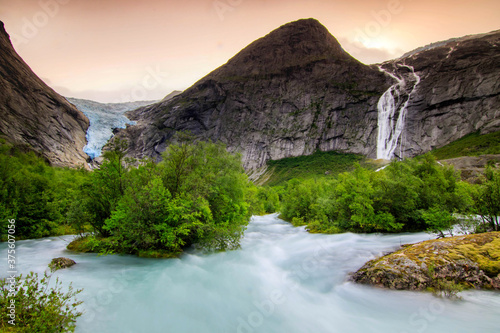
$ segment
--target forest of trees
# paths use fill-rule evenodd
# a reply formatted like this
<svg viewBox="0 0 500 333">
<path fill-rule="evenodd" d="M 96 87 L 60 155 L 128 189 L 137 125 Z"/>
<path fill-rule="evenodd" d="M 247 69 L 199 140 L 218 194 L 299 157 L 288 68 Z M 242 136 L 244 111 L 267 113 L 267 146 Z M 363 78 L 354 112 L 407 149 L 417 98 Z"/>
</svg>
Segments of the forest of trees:
<svg viewBox="0 0 500 333">
<path fill-rule="evenodd" d="M 456 214 L 481 216 L 471 228 L 478 232 L 498 230 L 500 210 L 500 172 L 490 166 L 479 184 L 471 184 L 461 181 L 458 173 L 450 166 L 442 166 L 429 154 L 400 162 L 394 161 L 383 170 L 377 172 L 358 166 L 351 172 L 344 172 L 333 178 L 292 179 L 279 186 L 255 186 L 245 175 L 239 154 L 230 154 L 222 143 L 196 142 L 184 135 L 164 152 L 162 162 L 130 160 L 123 155 L 127 143 L 116 141 L 104 155 L 105 159 L 99 169 L 92 171 L 50 167 L 46 161 L 32 152 L 24 151 L 4 142 L 0 143 L 0 218 L 5 222 L 9 219 L 16 219 L 18 239 L 73 233 L 83 235 L 70 246 L 73 250 L 112 253 L 128 253 L 149 256 L 167 256 L 180 254 L 185 248 L 194 244 L 204 249 L 217 250 L 237 248 L 251 214 L 281 212 L 281 217 L 295 225 L 306 225 L 309 231 L 322 233 L 428 231 L 444 236 L 457 221 Z"/>
</svg>

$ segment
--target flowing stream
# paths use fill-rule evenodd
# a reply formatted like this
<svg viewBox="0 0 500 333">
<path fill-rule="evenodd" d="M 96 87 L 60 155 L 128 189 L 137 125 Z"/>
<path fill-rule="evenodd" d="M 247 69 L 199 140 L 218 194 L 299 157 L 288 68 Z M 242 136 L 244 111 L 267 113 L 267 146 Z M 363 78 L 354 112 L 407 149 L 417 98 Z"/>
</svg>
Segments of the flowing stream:
<svg viewBox="0 0 500 333">
<path fill-rule="evenodd" d="M 406 111 L 411 95 L 420 81 L 420 77 L 415 73 L 413 67 L 404 65 L 399 65 L 399 77 L 397 69 L 394 75 L 379 67 L 380 70 L 389 75 L 397 82 L 389 88 L 380 98 L 377 105 L 378 115 L 377 159 L 391 160 L 395 156 L 395 151 L 399 144 L 400 150 L 399 157 L 403 159 L 403 145 Z"/>
<path fill-rule="evenodd" d="M 335 235 L 309 234 L 302 228 L 295 228 L 273 215 L 252 218 L 239 250 L 211 254 L 189 251 L 177 259 L 145 259 L 132 256 L 81 254 L 71 252 L 64 249 L 73 236 L 55 237 L 17 242 L 17 264 L 20 272 L 25 273 L 31 270 L 43 272 L 52 258 L 62 256 L 73 258 L 78 265 L 54 273 L 65 283 L 73 282 L 73 287 L 85 289 L 79 296 L 85 314 L 78 320 L 76 332 L 115 332 L 119 333 L 134 332 L 246 332 L 285 333 L 301 332 L 328 333 L 335 332 L 455 332 L 497 332 L 500 325 L 500 294 L 495 292 L 469 291 L 461 293 L 463 300 L 455 301 L 437 298 L 427 293 L 384 290 L 347 282 L 347 275 L 377 255 L 396 249 L 401 244 L 430 239 L 426 233 L 383 235 L 377 234 L 365 235 L 347 233 Z M 3 242 L 0 246 L 1 253 L 6 254 L 7 245 Z M 6 261 L 2 259 L 1 273 L 6 272 Z"/>
</svg>

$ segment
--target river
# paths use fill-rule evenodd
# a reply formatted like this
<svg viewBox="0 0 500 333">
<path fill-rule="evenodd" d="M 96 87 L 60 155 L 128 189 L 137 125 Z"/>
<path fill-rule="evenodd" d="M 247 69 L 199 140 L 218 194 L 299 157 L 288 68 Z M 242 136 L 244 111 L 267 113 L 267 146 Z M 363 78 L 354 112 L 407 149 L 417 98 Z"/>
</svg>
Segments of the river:
<svg viewBox="0 0 500 333">
<path fill-rule="evenodd" d="M 132 332 L 245 332 L 287 333 L 300 332 L 398 332 L 402 333 L 419 332 L 498 332 L 500 325 L 500 292 L 468 291 L 461 293 L 462 300 L 448 300 L 435 297 L 428 293 L 384 290 L 347 282 L 348 273 L 354 271 L 376 256 L 399 247 L 399 245 L 429 239 L 429 235 L 424 233 L 387 235 L 350 233 L 333 235 L 309 234 L 302 228 L 296 228 L 273 215 L 251 218 L 239 250 L 208 254 L 190 250 L 177 259 L 145 259 L 132 256 L 79 254 L 64 249 L 73 236 L 55 237 L 17 242 L 17 265 L 20 272 L 43 272 L 52 258 L 62 256 L 73 258 L 78 265 L 54 273 L 63 281 L 84 290 L 79 296 L 85 314 L 78 319 L 76 332 L 115 332 L 119 333 Z M 1 253 L 6 253 L 6 242 L 0 245 Z M 6 272 L 6 261 L 2 260 L 1 272 Z"/>
</svg>

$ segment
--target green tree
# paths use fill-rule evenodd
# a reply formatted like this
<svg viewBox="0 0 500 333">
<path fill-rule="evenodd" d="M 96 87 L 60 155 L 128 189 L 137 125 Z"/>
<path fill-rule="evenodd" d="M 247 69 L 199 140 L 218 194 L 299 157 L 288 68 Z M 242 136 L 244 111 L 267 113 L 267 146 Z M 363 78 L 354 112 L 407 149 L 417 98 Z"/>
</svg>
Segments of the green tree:
<svg viewBox="0 0 500 333">
<path fill-rule="evenodd" d="M 72 204 L 68 214 L 68 220 L 81 232 L 84 225 L 91 225 L 95 232 L 98 232 L 100 236 L 106 237 L 110 235 L 108 229 L 104 228 L 106 221 L 115 209 L 120 199 L 124 195 L 127 184 L 127 179 L 128 169 L 124 165 L 124 160 L 126 143 L 122 141 L 115 141 L 111 148 L 103 154 L 104 160 L 99 169 L 93 171 L 80 187 L 80 194 Z"/>
<path fill-rule="evenodd" d="M 498 231 L 500 228 L 500 171 L 488 166 L 485 172 L 483 183 L 479 187 L 478 191 L 474 194 L 474 205 L 473 209 L 474 213 L 480 216 L 487 226 L 485 229 Z"/>
<path fill-rule="evenodd" d="M 389 212 L 377 211 L 373 208 L 375 191 L 372 182 L 372 172 L 357 166 L 353 172 L 339 175 L 339 180 L 335 189 L 335 196 L 336 214 L 335 219 L 337 223 L 342 229 L 366 232 L 381 231 L 397 231 L 401 229 L 403 225 L 396 222 L 394 218 Z"/>
<path fill-rule="evenodd" d="M 169 146 L 163 156 L 163 161 L 158 164 L 146 162 L 127 173 L 127 186 L 123 195 L 119 198 L 103 228 L 117 246 L 116 251 L 134 253 L 157 250 L 172 253 L 179 253 L 184 248 L 195 243 L 207 248 L 216 249 L 232 248 L 238 246 L 243 230 L 249 216 L 246 202 L 248 182 L 241 166 L 241 156 L 227 152 L 225 146 L 219 143 L 183 141 Z"/>
</svg>

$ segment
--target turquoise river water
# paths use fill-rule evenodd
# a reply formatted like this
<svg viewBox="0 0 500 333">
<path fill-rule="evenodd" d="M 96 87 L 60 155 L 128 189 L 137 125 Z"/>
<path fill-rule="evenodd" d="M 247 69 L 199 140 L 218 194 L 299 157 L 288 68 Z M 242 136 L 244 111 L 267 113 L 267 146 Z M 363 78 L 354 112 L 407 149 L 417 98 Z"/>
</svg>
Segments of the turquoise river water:
<svg viewBox="0 0 500 333">
<path fill-rule="evenodd" d="M 287 333 L 302 332 L 398 332 L 403 333 L 420 332 L 500 332 L 500 293 L 480 291 L 461 292 L 462 300 L 455 301 L 438 298 L 426 293 L 384 290 L 347 282 L 348 275 L 376 256 L 395 249 L 401 244 L 430 239 L 430 235 L 424 233 L 385 235 L 343 234 L 333 235 L 309 234 L 302 228 L 295 228 L 273 215 L 252 218 L 241 244 L 241 249 L 227 252 L 207 254 L 191 250 L 178 259 L 145 259 L 132 256 L 79 254 L 64 249 L 74 236 L 55 237 L 17 242 L 17 265 L 20 272 L 43 272 L 52 258 L 63 256 L 74 259 L 78 265 L 54 273 L 65 283 L 72 282 L 74 287 L 85 289 L 79 296 L 84 314 L 78 321 L 76 332 L 114 332 L 118 333 L 133 332 L 245 332 Z M 1 261 L 0 276 L 6 276 L 6 260 Z M 0 252 L 7 254 L 7 243 L 1 243 Z"/>
</svg>

